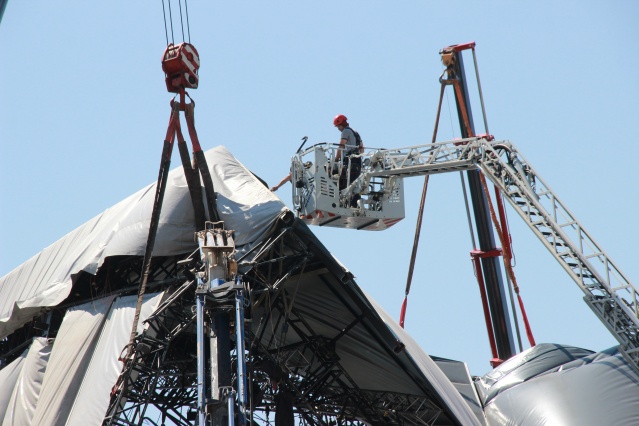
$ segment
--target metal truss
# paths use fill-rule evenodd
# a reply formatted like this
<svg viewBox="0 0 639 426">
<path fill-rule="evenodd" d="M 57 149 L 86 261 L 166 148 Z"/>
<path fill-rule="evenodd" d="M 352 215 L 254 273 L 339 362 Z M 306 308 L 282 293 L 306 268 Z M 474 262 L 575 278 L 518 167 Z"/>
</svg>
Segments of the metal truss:
<svg viewBox="0 0 639 426">
<path fill-rule="evenodd" d="M 620 343 L 619 349 L 636 369 L 639 370 L 639 293 L 637 289 L 595 241 L 582 225 L 555 194 L 512 143 L 478 141 L 473 143 L 478 165 L 488 178 L 500 188 L 505 197 L 530 228 L 585 294 L 584 299 L 588 305 Z"/>
<path fill-rule="evenodd" d="M 308 270 L 308 265 L 314 256 L 309 249 L 295 233 L 291 227 L 281 227 L 276 230 L 258 246 L 238 259 L 238 264 L 241 270 L 245 272 L 245 276 L 253 285 L 252 292 L 277 291 L 282 283 L 292 276 L 291 275 L 304 269 Z"/>
<path fill-rule="evenodd" d="M 253 356 L 254 371 L 267 374 L 272 381 L 283 381 L 277 386 L 285 388 L 295 401 L 296 409 L 308 424 L 317 425 L 325 424 L 325 418 L 357 420 L 363 424 L 386 425 L 432 425 L 442 414 L 442 409 L 427 397 L 387 392 L 379 392 L 360 389 L 339 362 L 339 357 L 335 352 L 336 341 L 347 331 L 331 340 L 316 334 L 296 309 L 292 309 L 287 320 L 283 321 L 284 316 L 279 316 L 280 323 L 273 325 L 275 329 L 291 327 L 303 342 L 284 347 L 278 346 L 273 336 L 266 339 L 258 333 L 251 336 L 259 345 Z M 272 399 L 263 401 L 265 411 L 272 410 Z M 361 319 L 356 319 L 347 329 L 358 323 Z M 278 304 L 282 301 L 274 301 Z"/>
<path fill-rule="evenodd" d="M 411 424 L 424 425 L 434 424 L 442 413 L 442 409 L 426 397 L 374 391 L 360 389 L 341 364 L 335 350 L 336 342 L 363 319 L 359 316 L 330 340 L 313 329 L 302 313 L 287 301 L 285 292 L 279 291 L 284 278 L 298 279 L 292 276 L 294 271 L 307 272 L 318 266 L 305 244 L 290 227 L 285 229 L 265 243 L 253 262 L 257 267 L 253 274 L 275 284 L 269 286 L 268 299 L 257 298 L 251 309 L 257 312 L 263 303 L 264 313 L 261 317 L 252 319 L 253 323 L 258 323 L 247 336 L 251 343 L 250 364 L 253 377 L 268 377 L 267 386 L 258 385 L 265 395 L 253 410 L 264 413 L 275 410 L 275 397 L 272 393 L 272 383 L 277 381 L 280 394 L 289 394 L 296 413 L 304 424 L 314 425 L 333 424 L 360 424 L 393 425 Z M 265 330 L 291 330 L 301 342 L 283 347 L 276 335 Z M 272 261 L 280 262 L 284 253 L 288 254 L 288 271 L 281 264 L 273 268 Z"/>
<path fill-rule="evenodd" d="M 286 295 L 283 284 L 290 279 L 297 279 L 297 275 L 322 266 L 313 252 L 291 226 L 281 226 L 272 230 L 271 236 L 242 256 L 239 264 L 251 302 L 247 309 L 247 321 L 257 325 L 246 332 L 246 354 L 249 384 L 249 420 L 255 425 L 273 423 L 276 414 L 288 410 L 299 425 L 402 425 L 406 424 L 425 425 L 435 424 L 443 410 L 427 398 L 388 392 L 375 392 L 359 389 L 342 366 L 335 351 L 335 341 L 362 319 L 357 319 L 338 336 L 330 340 L 313 330 L 300 311 L 289 307 L 290 315 L 273 315 L 285 309 Z M 110 407 L 103 425 L 127 425 L 158 424 L 193 425 L 197 400 L 197 381 L 195 343 L 194 281 L 186 281 L 164 301 L 162 305 L 146 322 L 147 330 L 136 338 L 132 359 L 128 360 L 113 393 Z M 288 327 L 303 338 L 301 343 L 284 347 L 277 340 L 265 334 L 265 329 Z M 214 303 L 209 302 L 207 312 L 210 317 L 220 312 Z M 231 356 L 234 366 L 238 355 L 233 349 Z M 268 309 L 258 309 L 268 305 Z"/>
<path fill-rule="evenodd" d="M 69 296 L 62 304 L 52 308 L 42 309 L 41 313 L 19 329 L 0 341 L 0 368 L 9 363 L 21 354 L 21 350 L 30 345 L 34 337 L 42 337 L 55 338 L 67 309 L 80 304 L 106 296 L 131 294 L 137 291 L 140 274 L 142 258 L 133 256 L 114 256 L 108 257 L 95 275 L 82 271 L 74 277 L 72 289 Z M 158 291 L 177 284 L 185 279 L 179 277 L 180 273 L 179 260 L 185 256 L 154 257 L 149 274 L 148 288 L 152 291 Z"/>
</svg>

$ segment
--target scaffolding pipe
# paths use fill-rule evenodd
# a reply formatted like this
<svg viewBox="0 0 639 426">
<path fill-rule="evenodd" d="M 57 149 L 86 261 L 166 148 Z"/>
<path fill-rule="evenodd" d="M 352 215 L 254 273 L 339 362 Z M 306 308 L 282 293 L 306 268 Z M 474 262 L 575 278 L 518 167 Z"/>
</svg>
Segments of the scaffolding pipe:
<svg viewBox="0 0 639 426">
<path fill-rule="evenodd" d="M 206 397 L 205 374 L 205 357 L 204 334 L 204 313 L 205 293 L 199 291 L 196 296 L 196 317 L 197 325 L 196 329 L 197 333 L 197 357 L 198 403 L 198 425 L 203 426 L 206 424 Z"/>
<path fill-rule="evenodd" d="M 244 292 L 241 286 L 241 281 L 239 276 L 236 280 L 237 289 L 236 294 L 235 319 L 236 344 L 237 360 L 237 388 L 238 410 L 238 422 L 240 426 L 245 426 L 246 422 L 246 404 L 247 400 L 246 389 L 246 365 L 245 352 L 244 305 Z"/>
<path fill-rule="evenodd" d="M 228 426 L 235 426 L 235 417 L 234 412 L 235 398 L 234 391 L 230 390 L 229 391 L 227 397 L 228 404 L 227 405 L 228 422 Z"/>
</svg>

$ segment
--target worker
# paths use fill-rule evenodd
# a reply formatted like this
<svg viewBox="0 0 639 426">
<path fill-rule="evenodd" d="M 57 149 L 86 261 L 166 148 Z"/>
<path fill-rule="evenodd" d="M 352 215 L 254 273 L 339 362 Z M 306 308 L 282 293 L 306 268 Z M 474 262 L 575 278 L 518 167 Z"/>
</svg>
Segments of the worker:
<svg viewBox="0 0 639 426">
<path fill-rule="evenodd" d="M 343 190 L 349 182 L 353 182 L 361 174 L 361 159 L 358 155 L 364 152 L 364 147 L 358 133 L 351 128 L 345 115 L 339 114 L 333 120 L 334 125 L 341 133 L 339 145 L 335 159 L 335 164 L 342 162 L 343 166 L 339 181 L 339 191 Z M 290 171 L 279 183 L 269 189 L 274 192 L 286 183 L 292 181 L 292 174 Z M 351 206 L 356 208 L 356 201 L 360 198 L 357 194 L 351 201 Z M 349 171 L 349 162 L 350 164 L 350 174 Z M 305 167 L 310 167 L 305 164 Z"/>
<path fill-rule="evenodd" d="M 341 133 L 339 145 L 335 158 L 336 163 L 342 161 L 343 167 L 339 182 L 339 191 L 343 190 L 348 184 L 353 182 L 361 174 L 361 157 L 358 155 L 364 152 L 364 147 L 358 134 L 351 128 L 345 115 L 339 114 L 333 120 L 334 125 Z M 351 206 L 356 208 L 356 201 L 360 198 L 357 194 L 351 201 Z M 349 171 L 349 162 L 350 164 L 350 174 Z"/>
<path fill-rule="evenodd" d="M 340 143 L 339 141 L 340 148 L 336 155 L 335 161 L 339 162 L 342 156 L 342 150 L 346 149 L 346 155 L 349 155 L 363 153 L 364 148 L 362 144 L 357 140 L 356 133 L 350 126 L 345 115 L 340 114 L 335 117 L 333 121 L 334 126 L 341 132 Z"/>
</svg>

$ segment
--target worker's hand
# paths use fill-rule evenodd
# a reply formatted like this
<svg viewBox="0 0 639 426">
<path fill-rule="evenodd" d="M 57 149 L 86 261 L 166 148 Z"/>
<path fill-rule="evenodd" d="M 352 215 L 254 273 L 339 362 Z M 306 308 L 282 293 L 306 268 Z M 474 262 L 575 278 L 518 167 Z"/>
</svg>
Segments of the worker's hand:
<svg viewBox="0 0 639 426">
<path fill-rule="evenodd" d="M 270 190 L 273 192 L 277 191 L 278 187 L 274 186 L 275 187 L 271 187 Z"/>
</svg>

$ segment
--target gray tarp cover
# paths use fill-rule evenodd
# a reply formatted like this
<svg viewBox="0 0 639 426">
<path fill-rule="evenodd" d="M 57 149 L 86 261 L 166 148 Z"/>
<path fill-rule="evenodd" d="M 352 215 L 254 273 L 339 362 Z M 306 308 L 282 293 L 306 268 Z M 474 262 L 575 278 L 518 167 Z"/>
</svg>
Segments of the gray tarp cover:
<svg viewBox="0 0 639 426">
<path fill-rule="evenodd" d="M 129 197 L 56 242 L 0 280 L 0 339 L 18 328 L 44 307 L 54 306 L 66 299 L 73 283 L 73 277 L 83 270 L 94 275 L 107 256 L 124 255 L 143 256 L 155 190 L 154 183 Z M 34 414 L 34 420 L 43 424 L 65 423 L 68 416 L 75 416 L 74 403 L 84 398 L 83 393 L 93 391 L 81 385 L 82 379 L 97 356 L 104 358 L 100 363 L 112 363 L 115 351 L 111 348 L 88 357 L 99 340 L 109 308 L 110 300 L 102 300 L 70 310 L 60 331 L 57 343 L 65 348 L 56 351 L 55 345 L 49 361 L 49 367 L 55 365 L 55 374 L 45 374 L 41 395 Z M 227 229 L 235 230 L 235 241 L 240 251 L 258 242 L 287 207 L 223 147 L 218 147 L 206 153 L 216 192 L 219 213 Z M 437 391 L 451 418 L 459 424 L 481 424 L 448 379 L 424 351 L 380 307 L 376 305 L 353 283 L 352 291 L 374 310 L 371 317 L 374 321 L 383 320 L 375 327 L 385 327 L 407 346 L 402 356 L 409 361 L 369 360 L 365 351 L 353 351 L 351 359 L 354 366 L 379 361 L 393 368 L 376 371 L 375 377 L 368 372 L 368 376 L 381 385 L 393 381 L 402 392 L 402 382 L 395 374 L 406 374 L 402 363 L 410 363 L 413 374 L 405 383 L 413 389 L 429 388 Z M 170 173 L 153 255 L 166 256 L 186 253 L 195 249 L 193 212 L 182 170 L 178 168 Z M 79 333 L 77 338 L 70 338 L 69 342 L 85 342 L 77 351 L 64 351 L 72 343 L 60 344 L 61 337 L 73 335 L 72 331 Z M 364 349 L 372 337 L 364 335 L 356 347 Z M 13 376 L 9 370 L 7 383 L 11 383 Z M 331 257 L 331 268 L 339 263 Z M 0 401 L 4 390 L 4 384 L 0 386 Z"/>
<path fill-rule="evenodd" d="M 512 387 L 569 362 L 593 354 L 593 351 L 570 346 L 546 343 L 537 345 L 508 360 L 476 381 L 475 385 L 483 405 L 487 404 L 498 394 Z"/>
<path fill-rule="evenodd" d="M 489 401 L 484 409 L 489 425 L 511 425 L 528 426 L 555 425 L 568 426 L 639 425 L 639 376 L 615 348 L 596 353 L 568 346 L 556 345 L 539 345 L 514 357 L 481 379 L 483 388 L 489 382 L 488 391 L 483 394 Z"/>
</svg>

